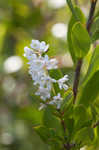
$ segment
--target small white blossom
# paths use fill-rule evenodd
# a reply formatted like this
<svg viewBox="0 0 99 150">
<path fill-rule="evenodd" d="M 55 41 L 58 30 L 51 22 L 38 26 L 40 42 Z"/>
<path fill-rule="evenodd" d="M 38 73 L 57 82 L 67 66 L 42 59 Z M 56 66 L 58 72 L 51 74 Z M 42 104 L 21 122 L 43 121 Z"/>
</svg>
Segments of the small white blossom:
<svg viewBox="0 0 99 150">
<path fill-rule="evenodd" d="M 57 81 L 59 85 L 60 90 L 61 89 L 63 89 L 67 90 L 68 89 L 68 85 L 65 84 L 66 81 L 68 81 L 68 75 L 65 75 L 65 76 Z"/>
<path fill-rule="evenodd" d="M 50 94 L 49 89 L 43 87 L 39 87 L 38 91 L 34 94 L 39 95 L 40 95 L 41 99 L 43 99 L 45 102 L 45 100 L 50 98 Z"/>
<path fill-rule="evenodd" d="M 55 100 L 62 100 L 63 98 L 62 99 L 60 93 L 59 92 L 56 97 L 55 95 L 53 98 Z"/>
<path fill-rule="evenodd" d="M 47 44 L 43 41 L 41 42 L 37 40 L 32 40 L 32 43 L 30 45 L 31 48 L 25 47 L 24 50 L 24 55 L 28 60 L 29 69 L 29 73 L 31 76 L 33 81 L 33 85 L 36 86 L 37 86 L 37 90 L 35 94 L 36 95 L 41 96 L 39 97 L 43 100 L 45 104 L 41 103 L 40 105 L 41 105 L 39 109 L 41 110 L 41 109 L 45 108 L 47 104 L 54 105 L 59 109 L 61 105 L 62 98 L 59 92 L 58 95 L 51 98 L 51 92 L 53 87 L 53 83 L 58 83 L 60 89 L 64 88 L 66 91 L 68 88 L 68 87 L 65 83 L 67 80 L 68 82 L 68 76 L 66 75 L 62 78 L 58 80 L 56 80 L 50 77 L 48 73 L 48 70 L 54 69 L 58 68 L 57 64 L 58 64 L 57 60 L 52 58 L 51 60 L 48 56 L 49 55 L 41 55 L 48 50 L 49 46 L 48 44 Z M 49 99 L 53 99 L 50 101 L 49 103 Z"/>
<path fill-rule="evenodd" d="M 57 65 L 58 63 L 56 59 L 49 59 L 48 55 L 45 55 L 44 58 L 44 60 L 46 67 L 47 70 L 56 69 L 59 67 Z"/>
<path fill-rule="evenodd" d="M 46 44 L 43 40 L 40 44 L 40 52 L 46 52 L 48 50 L 49 46 L 50 45 L 46 45 Z"/>
<path fill-rule="evenodd" d="M 33 52 L 30 48 L 26 47 L 24 49 L 24 57 L 27 57 L 27 59 L 31 59 L 30 58 L 33 53 Z"/>
<path fill-rule="evenodd" d="M 40 49 L 40 44 L 39 40 L 32 40 L 32 43 L 30 44 L 31 48 L 32 48 L 37 51 Z"/>
<path fill-rule="evenodd" d="M 32 48 L 36 51 L 41 52 L 39 53 L 43 53 L 47 51 L 49 47 L 49 45 L 46 45 L 46 43 L 44 41 L 40 42 L 37 40 L 32 40 L 32 43 L 30 44 L 31 48 Z"/>
<path fill-rule="evenodd" d="M 31 66 L 34 71 L 38 71 L 42 69 L 43 69 L 44 65 L 45 67 L 44 61 L 38 58 L 36 59 L 34 59 L 34 60 L 30 62 Z"/>
<path fill-rule="evenodd" d="M 52 86 L 52 83 L 56 83 L 56 80 L 52 78 L 49 76 L 43 76 L 41 77 L 41 81 L 40 85 L 45 87 L 50 90 L 51 90 Z"/>
<path fill-rule="evenodd" d="M 60 109 L 61 105 L 61 103 L 63 99 L 60 94 L 59 92 L 58 95 L 53 97 L 53 100 L 49 102 L 49 104 L 54 105 L 56 105 L 57 109 Z"/>
<path fill-rule="evenodd" d="M 47 64 L 47 69 L 49 70 L 53 69 L 57 69 L 59 67 L 57 65 L 58 63 L 56 59 L 50 59 Z"/>
</svg>

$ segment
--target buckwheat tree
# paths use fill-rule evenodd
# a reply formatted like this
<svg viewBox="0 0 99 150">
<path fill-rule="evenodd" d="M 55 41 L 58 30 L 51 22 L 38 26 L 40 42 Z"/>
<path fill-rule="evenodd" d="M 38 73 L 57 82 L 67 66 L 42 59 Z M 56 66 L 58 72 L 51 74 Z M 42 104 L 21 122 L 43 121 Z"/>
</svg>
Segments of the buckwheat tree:
<svg viewBox="0 0 99 150">
<path fill-rule="evenodd" d="M 72 13 L 72 15 L 68 27 L 68 41 L 69 51 L 73 60 L 75 69 L 75 73 L 73 85 L 74 86 L 70 87 L 68 85 L 69 76 L 65 73 L 64 77 L 58 67 L 58 62 L 55 58 L 51 58 L 47 55 L 47 51 L 50 51 L 49 45 L 43 41 L 41 42 L 37 40 L 32 40 L 30 46 L 24 48 L 24 55 L 28 60 L 29 70 L 29 74 L 32 76 L 33 84 L 36 89 L 35 95 L 37 95 L 37 101 L 39 101 L 39 106 L 38 111 L 43 112 L 42 120 L 38 125 L 34 125 L 34 129 L 40 136 L 43 141 L 50 146 L 51 150 L 79 150 L 84 147 L 91 149 L 99 149 L 98 139 L 99 141 L 99 126 L 98 128 L 99 122 L 99 46 L 95 43 L 99 38 L 99 13 L 94 14 L 97 0 L 90 0 L 91 6 L 88 19 L 86 19 L 83 13 L 79 7 L 72 4 L 71 0 L 67 0 L 67 3 Z M 82 78 L 79 84 L 81 68 L 84 68 L 84 64 L 86 59 L 88 59 L 88 70 L 87 68 L 86 73 Z M 78 2 L 76 0 L 76 5 Z"/>
</svg>

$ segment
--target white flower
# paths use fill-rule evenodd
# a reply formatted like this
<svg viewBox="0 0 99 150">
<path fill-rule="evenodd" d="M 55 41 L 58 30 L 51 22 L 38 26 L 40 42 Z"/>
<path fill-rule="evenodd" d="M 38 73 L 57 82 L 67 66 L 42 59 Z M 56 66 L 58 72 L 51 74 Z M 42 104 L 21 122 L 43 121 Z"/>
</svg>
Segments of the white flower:
<svg viewBox="0 0 99 150">
<path fill-rule="evenodd" d="M 36 60 L 37 59 L 37 55 L 35 54 L 31 54 L 30 57 L 29 55 L 27 59 L 30 61 L 26 64 L 30 64 L 28 65 L 32 64 L 33 60 Z"/>
<path fill-rule="evenodd" d="M 65 75 L 64 77 L 58 80 L 59 81 L 64 83 L 64 82 L 68 81 L 68 75 Z"/>
<path fill-rule="evenodd" d="M 66 91 L 68 88 L 68 87 L 65 83 L 67 80 L 68 82 L 68 76 L 66 75 L 62 78 L 58 80 L 56 80 L 50 77 L 48 73 L 48 70 L 55 69 L 59 67 L 57 65 L 58 63 L 56 59 L 51 59 L 47 56 L 49 55 L 41 55 L 48 50 L 49 46 L 43 41 L 41 42 L 37 40 L 32 40 L 31 47 L 32 48 L 25 47 L 24 50 L 24 55 L 28 60 L 29 69 L 29 73 L 31 76 L 33 81 L 33 85 L 37 87 L 37 90 L 35 94 L 39 96 L 43 100 L 45 104 L 42 104 L 41 102 L 40 110 L 46 107 L 47 104 L 54 105 L 58 108 L 56 109 L 60 109 L 62 99 L 60 93 L 56 96 L 55 95 L 49 103 L 49 100 L 47 100 L 51 98 L 51 92 L 53 87 L 53 83 L 58 83 L 60 89 L 64 88 Z"/>
<path fill-rule="evenodd" d="M 43 40 L 40 44 L 40 52 L 46 52 L 48 50 L 49 46 L 50 45 L 46 45 L 46 44 Z"/>
<path fill-rule="evenodd" d="M 55 101 L 58 100 L 62 100 L 63 98 L 62 99 L 60 93 L 58 93 L 56 97 L 55 95 L 53 98 Z"/>
<path fill-rule="evenodd" d="M 35 59 L 30 62 L 31 67 L 35 72 L 37 70 L 38 71 L 42 69 L 43 69 L 44 65 L 45 65 L 43 60 L 42 60 L 38 58 L 36 59 Z"/>
<path fill-rule="evenodd" d="M 47 69 L 49 70 L 53 69 L 57 69 L 59 67 L 57 65 L 58 63 L 56 59 L 50 59 L 47 65 Z"/>
<path fill-rule="evenodd" d="M 52 83 L 56 83 L 56 80 L 52 78 L 49 76 L 46 75 L 41 77 L 41 81 L 40 86 L 43 86 L 50 90 L 51 90 L 52 86 Z"/>
<path fill-rule="evenodd" d="M 43 53 L 47 51 L 49 47 L 49 45 L 48 45 L 43 41 L 41 42 L 37 40 L 32 40 L 32 43 L 30 44 L 31 48 L 32 48 L 36 51 L 41 52 L 39 53 Z"/>
<path fill-rule="evenodd" d="M 49 59 L 48 55 L 45 55 L 44 59 L 46 66 L 47 69 L 49 70 L 53 69 L 57 69 L 59 67 L 57 65 L 58 63 L 56 59 Z"/>
<path fill-rule="evenodd" d="M 29 74 L 31 75 L 32 79 L 34 82 L 33 84 L 36 85 L 36 84 L 40 84 L 41 80 L 41 77 L 45 75 L 43 74 L 45 74 L 43 70 L 36 71 L 32 70 L 29 70 Z"/>
<path fill-rule="evenodd" d="M 60 109 L 61 105 L 61 103 L 63 99 L 60 94 L 59 92 L 58 95 L 53 97 L 53 100 L 49 102 L 49 104 L 54 105 L 56 105 L 57 109 Z"/>
<path fill-rule="evenodd" d="M 43 99 L 45 102 L 45 100 L 50 98 L 50 94 L 49 89 L 43 87 L 39 87 L 38 91 L 34 94 L 39 95 L 40 95 L 41 99 Z"/>
<path fill-rule="evenodd" d="M 30 57 L 33 53 L 33 52 L 30 48 L 26 47 L 24 49 L 24 57 L 27 57 L 28 60 Z"/>
<path fill-rule="evenodd" d="M 32 43 L 30 44 L 31 48 L 33 48 L 35 50 L 39 50 L 40 48 L 40 44 L 39 40 L 32 40 Z"/>
<path fill-rule="evenodd" d="M 64 84 L 67 80 L 68 82 L 68 75 L 65 75 L 65 76 L 57 81 L 59 85 L 59 88 L 62 89 L 64 88 L 66 91 L 68 89 L 68 85 Z"/>
</svg>

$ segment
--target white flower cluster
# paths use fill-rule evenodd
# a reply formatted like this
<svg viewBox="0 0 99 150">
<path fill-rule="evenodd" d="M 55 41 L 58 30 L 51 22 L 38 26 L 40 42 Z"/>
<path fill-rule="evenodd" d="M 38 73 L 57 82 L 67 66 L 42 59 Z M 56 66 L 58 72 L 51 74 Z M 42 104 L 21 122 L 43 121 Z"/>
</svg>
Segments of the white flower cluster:
<svg viewBox="0 0 99 150">
<path fill-rule="evenodd" d="M 44 53 L 48 51 L 49 45 L 45 45 L 47 44 L 43 41 L 41 42 L 37 40 L 32 40 L 32 41 L 30 45 L 30 49 L 29 47 L 25 47 L 24 50 L 24 56 L 28 59 L 29 69 L 29 73 L 31 76 L 34 82 L 33 83 L 35 86 L 36 84 L 38 88 L 35 94 L 40 96 L 44 103 L 41 103 L 41 105 L 40 109 L 46 107 L 46 104 L 55 105 L 57 108 L 58 109 L 60 108 L 62 99 L 60 93 L 57 94 L 59 95 L 52 97 L 51 96 L 51 92 L 53 83 L 58 83 L 60 90 L 63 89 L 67 90 L 68 88 L 68 87 L 65 83 L 67 80 L 68 82 L 68 75 L 66 75 L 62 78 L 58 80 L 56 80 L 50 77 L 48 73 L 48 70 L 55 69 L 59 68 L 58 67 L 57 65 L 58 63 L 56 59 L 51 59 Z"/>
</svg>

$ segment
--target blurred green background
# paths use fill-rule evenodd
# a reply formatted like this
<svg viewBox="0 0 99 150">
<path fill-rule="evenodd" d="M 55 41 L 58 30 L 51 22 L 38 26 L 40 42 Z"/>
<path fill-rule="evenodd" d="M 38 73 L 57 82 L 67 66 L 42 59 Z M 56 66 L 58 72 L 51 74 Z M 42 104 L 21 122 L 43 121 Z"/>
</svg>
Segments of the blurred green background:
<svg viewBox="0 0 99 150">
<path fill-rule="evenodd" d="M 41 141 L 39 136 L 33 131 L 33 125 L 41 121 L 40 118 L 41 112 L 37 112 L 37 100 L 33 93 L 33 89 L 34 90 L 31 78 L 28 74 L 28 69 L 26 63 L 26 61 L 23 56 L 25 46 L 29 45 L 32 39 L 36 39 L 43 40 L 50 44 L 49 55 L 53 57 L 53 56 L 57 58 L 59 62 L 59 67 L 62 69 L 63 73 L 68 72 L 70 80 L 70 86 L 72 82 L 72 77 L 74 72 L 73 63 L 70 56 L 68 52 L 67 41 L 67 25 L 71 14 L 69 10 L 65 0 L 0 0 L 0 150 L 47 150 L 50 148 Z M 88 14 L 88 11 L 90 7 L 90 0 L 86 1 L 87 0 L 79 0 L 79 4 L 84 13 L 87 18 Z"/>
</svg>

